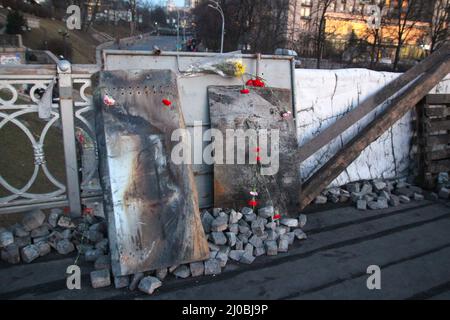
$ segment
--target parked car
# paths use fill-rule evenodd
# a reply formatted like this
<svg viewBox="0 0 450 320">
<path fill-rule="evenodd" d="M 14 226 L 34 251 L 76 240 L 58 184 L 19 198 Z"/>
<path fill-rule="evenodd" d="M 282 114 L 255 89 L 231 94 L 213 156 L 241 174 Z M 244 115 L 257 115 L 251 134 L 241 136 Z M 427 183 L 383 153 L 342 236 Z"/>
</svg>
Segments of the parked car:
<svg viewBox="0 0 450 320">
<path fill-rule="evenodd" d="M 283 48 L 279 48 L 277 49 L 276 49 L 274 54 L 276 55 L 287 56 L 291 56 L 295 58 L 295 66 L 296 68 L 300 68 L 301 64 L 301 62 L 296 51 L 288 49 Z"/>
</svg>

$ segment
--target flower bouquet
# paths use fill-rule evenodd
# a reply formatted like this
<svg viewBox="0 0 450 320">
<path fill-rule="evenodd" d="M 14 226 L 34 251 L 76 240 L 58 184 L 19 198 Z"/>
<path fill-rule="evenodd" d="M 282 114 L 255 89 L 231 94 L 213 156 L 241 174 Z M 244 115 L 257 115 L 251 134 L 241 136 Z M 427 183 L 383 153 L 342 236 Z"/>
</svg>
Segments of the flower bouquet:
<svg viewBox="0 0 450 320">
<path fill-rule="evenodd" d="M 235 53 L 220 54 L 212 58 L 209 58 L 193 64 L 183 71 L 183 74 L 188 75 L 194 75 L 200 73 L 208 73 L 217 74 L 223 77 L 242 77 L 246 71 L 246 67 L 241 58 L 240 53 L 233 52 Z"/>
</svg>

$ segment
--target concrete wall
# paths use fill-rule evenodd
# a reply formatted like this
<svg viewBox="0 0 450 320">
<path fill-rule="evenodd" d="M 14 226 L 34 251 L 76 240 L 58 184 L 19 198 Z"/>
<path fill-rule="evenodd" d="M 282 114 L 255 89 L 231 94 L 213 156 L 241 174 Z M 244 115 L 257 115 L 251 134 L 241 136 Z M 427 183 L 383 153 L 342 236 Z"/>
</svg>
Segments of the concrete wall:
<svg viewBox="0 0 450 320">
<path fill-rule="evenodd" d="M 355 107 L 366 98 L 373 94 L 400 75 L 395 73 L 378 72 L 362 69 L 321 70 L 296 69 L 296 80 L 297 98 L 296 102 L 297 114 L 297 124 L 299 144 L 301 146 Z M 408 113 L 389 130 L 367 148 L 330 186 L 338 186 L 355 181 L 379 178 L 394 178 L 407 176 L 413 159 L 411 152 L 413 131 L 412 114 Z M 324 163 L 328 160 L 345 144 L 351 139 L 387 105 L 380 105 L 376 110 L 354 125 L 331 143 L 320 150 L 301 165 L 300 172 L 302 181 L 306 180 Z M 438 93 L 450 93 L 450 75 L 431 92 Z"/>
<path fill-rule="evenodd" d="M 179 93 L 186 125 L 192 136 L 197 129 L 205 130 L 210 128 L 210 119 L 207 92 L 207 87 L 211 85 L 242 85 L 242 80 L 237 78 L 224 78 L 217 75 L 207 74 L 193 77 L 179 77 L 178 82 Z M 152 55 L 150 51 L 136 51 L 104 50 L 104 56 L 105 70 L 136 69 L 169 69 L 175 72 L 186 69 L 189 65 L 202 60 L 214 57 L 214 53 L 186 53 L 164 52 L 159 56 Z M 261 76 L 274 87 L 291 89 L 292 85 L 292 64 L 289 57 L 262 56 L 261 61 L 258 63 L 255 55 L 243 55 L 243 61 L 247 67 L 247 71 L 251 74 L 257 74 L 258 64 Z M 200 208 L 213 206 L 213 167 L 205 165 L 194 165 L 193 169 L 196 177 L 197 188 L 199 193 Z M 193 144 L 193 154 L 202 157 L 203 153 L 202 146 Z M 202 124 L 195 123 L 202 120 Z"/>
</svg>

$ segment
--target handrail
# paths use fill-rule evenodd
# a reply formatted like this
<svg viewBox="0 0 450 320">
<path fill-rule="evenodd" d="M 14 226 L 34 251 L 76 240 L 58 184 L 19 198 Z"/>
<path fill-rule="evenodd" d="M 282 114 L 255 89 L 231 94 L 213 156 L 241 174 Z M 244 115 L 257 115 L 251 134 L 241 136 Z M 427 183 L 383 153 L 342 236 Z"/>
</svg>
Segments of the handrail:
<svg viewBox="0 0 450 320">
<path fill-rule="evenodd" d="M 37 76 L 54 76 L 57 71 L 56 65 L 52 64 L 48 65 L 44 64 L 40 65 L 30 65 L 0 65 L 0 77 L 9 76 L 13 76 L 24 77 L 36 75 Z"/>
</svg>

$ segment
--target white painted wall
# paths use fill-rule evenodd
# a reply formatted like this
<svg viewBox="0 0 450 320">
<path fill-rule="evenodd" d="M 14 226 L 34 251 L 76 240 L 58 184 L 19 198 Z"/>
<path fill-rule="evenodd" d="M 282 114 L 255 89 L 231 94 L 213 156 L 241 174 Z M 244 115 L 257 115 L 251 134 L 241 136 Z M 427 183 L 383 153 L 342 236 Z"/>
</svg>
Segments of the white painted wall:
<svg viewBox="0 0 450 320">
<path fill-rule="evenodd" d="M 365 99 L 379 90 L 401 74 L 396 73 L 380 72 L 362 69 L 322 70 L 296 69 L 296 95 L 297 121 L 299 145 L 303 145 L 346 113 L 354 108 Z M 386 179 L 406 176 L 411 164 L 411 152 L 413 128 L 411 121 L 413 116 L 409 113 L 399 121 L 389 130 L 373 143 L 333 182 L 330 186 L 340 186 L 350 182 L 369 179 L 382 178 Z M 300 173 L 302 181 L 306 180 L 324 163 L 332 157 L 340 147 L 351 139 L 387 105 L 385 104 L 378 107 L 370 114 L 350 128 L 303 163 L 300 168 Z M 431 92 L 436 93 L 450 93 L 450 75 Z"/>
</svg>

